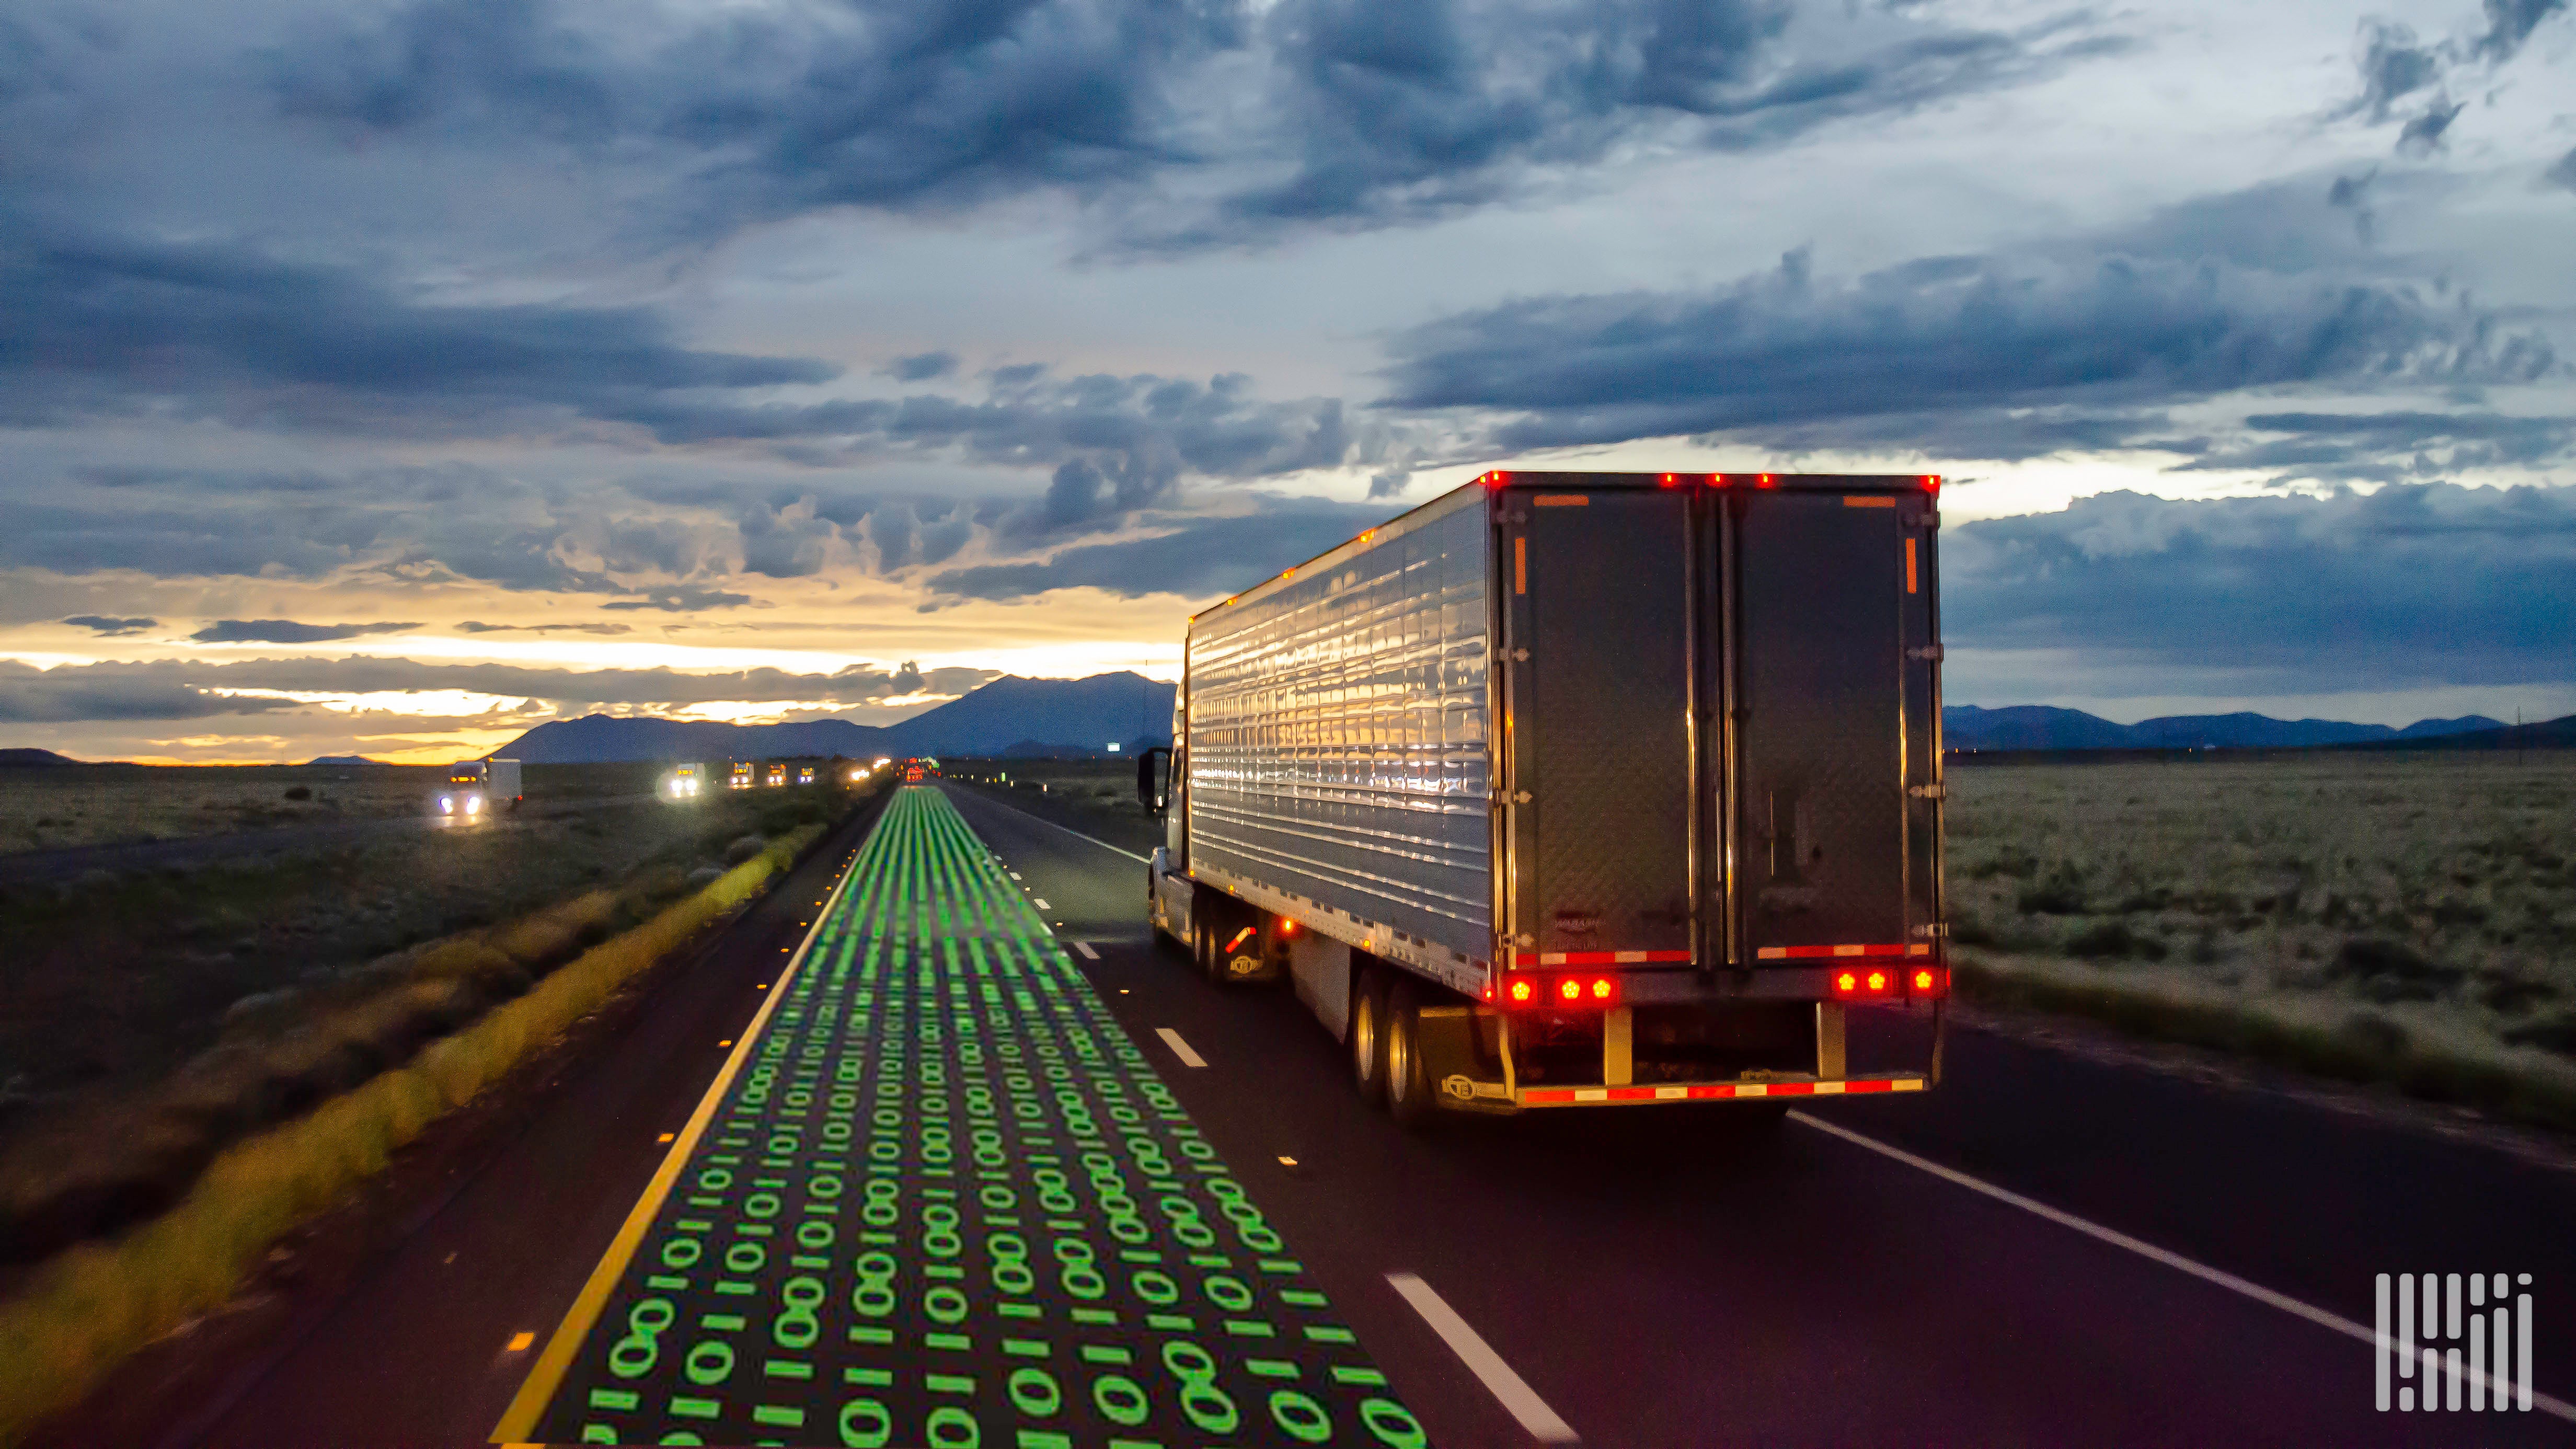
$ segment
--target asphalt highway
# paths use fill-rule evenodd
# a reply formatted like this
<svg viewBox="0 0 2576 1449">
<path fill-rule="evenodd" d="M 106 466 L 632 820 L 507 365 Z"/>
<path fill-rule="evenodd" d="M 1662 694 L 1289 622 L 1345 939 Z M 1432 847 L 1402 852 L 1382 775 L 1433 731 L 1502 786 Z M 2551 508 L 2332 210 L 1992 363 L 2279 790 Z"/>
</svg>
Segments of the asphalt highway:
<svg viewBox="0 0 2576 1449">
<path fill-rule="evenodd" d="M 863 860 L 860 821 L 666 986 L 618 1037 L 529 1103 L 524 1123 L 424 1206 L 382 1256 L 137 1435 L 96 1409 L 82 1443 L 282 1446 L 482 1442 L 510 1409 L 551 1435 L 610 1431 L 635 1442 L 923 1443 L 1308 1443 L 1303 1408 L 1265 1414 L 1247 1386 L 1310 1389 L 1337 1442 L 1448 1446 L 1815 1444 L 2504 1444 L 2576 1442 L 2564 1399 L 2576 1384 L 2576 1175 L 2367 1116 L 2091 1060 L 1979 1032 L 1953 1033 L 1944 1086 L 1918 1099 L 1815 1105 L 1765 1134 L 1720 1106 L 1601 1109 L 1450 1122 L 1410 1135 L 1355 1099 L 1339 1047 L 1284 988 L 1217 988 L 1146 936 L 1140 860 L 975 791 L 914 793 L 915 855 Z M 825 1048 L 812 1014 L 828 1008 L 864 1094 L 953 1086 L 955 1101 L 907 1099 L 892 1153 L 973 1137 L 972 1075 L 1017 1040 L 1071 1051 L 1081 1092 L 1039 1090 L 996 1174 L 1085 1159 L 1087 1131 L 1127 1134 L 1060 1223 L 959 1226 L 1023 1234 L 1056 1284 L 1022 1292 L 938 1241 L 942 1184 L 913 1156 L 881 1169 L 905 1235 L 871 1273 L 937 1318 L 873 1317 L 847 1267 L 860 1242 L 815 1238 L 822 1299 L 743 1255 L 739 1290 L 702 1268 L 752 1221 L 790 1223 L 819 1202 L 812 1172 L 850 1174 L 831 1194 L 879 1192 L 857 1150 L 795 1165 L 789 1214 L 736 1193 L 683 1223 L 713 1152 L 807 1153 L 744 1095 L 757 1069 Z M 2381 1412 L 2374 1408 L 2374 1275 L 2431 1272 L 2530 1274 L 2538 1403 L 2530 1412 Z M 1126 1253 L 1118 1272 L 1223 1275 L 1250 1285 L 1239 1315 L 1191 1298 L 1149 1329 L 1119 1283 L 1095 1299 L 1080 1268 Z M 1232 1427 L 1172 1425 L 1194 1379 L 1226 1390 Z M 661 1320 L 656 1291 L 701 1331 L 625 1379 Z M 839 1415 L 785 1426 L 814 1376 L 839 1373 Z M 1117 1172 L 1138 1200 L 1204 1198 L 1146 1210 L 1150 1238 L 1118 1233 Z M 975 1264 L 956 1300 L 929 1296 L 946 1261 Z M 1246 1237 L 1166 1242 L 1185 1215 Z M 690 1414 L 774 1415 L 716 1438 Z M 989 1430 L 929 1419 L 948 1394 Z M 856 1395 L 907 1418 L 880 1439 Z M 687 1296 L 728 1292 L 755 1306 L 728 1315 Z M 996 1065 L 991 1091 L 1007 1117 L 1021 1092 Z M 802 963 L 777 1009 L 761 1011 L 788 960 Z M 984 1313 L 1025 1313 L 1045 1330 L 1024 1334 Z M 864 1230 L 850 1213 L 810 1212 L 838 1233 Z M 1166 1194 L 1175 1162 L 1207 1177 Z M 976 1356 L 972 1370 L 943 1372 L 940 1353 Z"/>
</svg>

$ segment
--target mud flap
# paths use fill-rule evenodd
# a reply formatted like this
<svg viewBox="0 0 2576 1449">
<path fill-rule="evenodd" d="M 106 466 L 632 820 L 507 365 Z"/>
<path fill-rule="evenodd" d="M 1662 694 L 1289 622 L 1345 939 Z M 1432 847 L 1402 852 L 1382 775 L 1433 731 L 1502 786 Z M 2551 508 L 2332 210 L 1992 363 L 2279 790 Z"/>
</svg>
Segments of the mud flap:
<svg viewBox="0 0 2576 1449">
<path fill-rule="evenodd" d="M 1417 1048 L 1421 1053 L 1424 1079 L 1435 1086 L 1435 1100 L 1443 1107 L 1454 1109 L 1510 1110 L 1511 1088 L 1506 1082 L 1486 1079 L 1487 1066 L 1480 1061 L 1476 1041 L 1476 1018 L 1473 1006 L 1422 1007 L 1418 1012 Z"/>
</svg>

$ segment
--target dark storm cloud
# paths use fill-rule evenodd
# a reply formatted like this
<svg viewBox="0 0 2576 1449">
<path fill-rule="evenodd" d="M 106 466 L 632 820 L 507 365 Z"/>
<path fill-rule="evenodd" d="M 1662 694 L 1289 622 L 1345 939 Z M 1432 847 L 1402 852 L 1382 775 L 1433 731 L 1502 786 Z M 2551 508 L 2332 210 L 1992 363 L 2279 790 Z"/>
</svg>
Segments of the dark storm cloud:
<svg viewBox="0 0 2576 1449">
<path fill-rule="evenodd" d="M 2535 469 L 2576 456 L 2576 417 L 2505 416 L 2492 413 L 2382 412 L 2378 413 L 2272 413 L 2247 416 L 2243 428 L 2258 436 L 2220 446 L 2203 440 L 2176 440 L 2171 449 L 2192 456 L 2172 471 L 2257 471 L 2269 473 L 2276 484 L 2306 481 L 2384 483 L 2433 480 L 2465 470 L 2504 468 Z"/>
<path fill-rule="evenodd" d="M 956 354 L 944 350 L 899 358 L 885 369 L 886 373 L 900 381 L 911 382 L 926 381 L 946 376 L 956 371 L 959 361 Z"/>
<path fill-rule="evenodd" d="M 2572 149 L 2544 173 L 2544 181 L 2576 193 L 2576 149 Z"/>
<path fill-rule="evenodd" d="M 1835 121 L 1901 114 L 1954 97 L 2031 82 L 2083 57 L 2114 53 L 2130 44 L 2083 10 L 2017 31 L 1962 30 L 1913 19 L 1894 8 L 1845 11 L 1837 29 L 1827 8 L 1772 0 L 1615 0 L 1577 5 L 1548 0 L 1473 5 L 1454 0 L 1284 0 L 1263 19 L 1273 62 L 1271 135 L 1245 147 L 1247 157 L 1280 150 L 1295 158 L 1288 176 L 1227 198 L 1217 220 L 1182 227 L 1149 244 L 1179 246 L 1247 240 L 1287 222 L 1368 223 L 1439 214 L 1521 190 L 1531 169 L 1587 164 L 1634 143 L 1742 151 L 1781 145 Z"/>
<path fill-rule="evenodd" d="M 158 620 L 149 617 L 115 618 L 90 615 L 68 617 L 60 622 L 86 628 L 103 637 L 122 637 L 136 635 L 158 626 Z"/>
<path fill-rule="evenodd" d="M 1544 297 L 1461 314 L 1400 334 L 1392 346 L 1390 408 L 1475 409 L 1504 416 L 1493 437 L 1505 450 L 1599 444 L 1651 437 L 1732 433 L 1779 448 L 1899 446 L 1943 456 L 2007 459 L 2118 446 L 2162 428 L 2164 407 L 2244 389 L 2315 383 L 2432 387 L 2528 382 L 2557 371 L 2555 355 L 2539 334 L 2512 332 L 2460 294 L 2310 262 L 2333 255 L 2336 244 L 2266 239 L 2242 245 L 2229 208 L 2207 207 L 2190 216 L 2160 218 L 2126 241 L 2132 248 L 1924 259 L 1836 283 L 1813 278 L 1803 251 L 1777 269 L 1707 293 Z M 2230 252 L 2273 252 L 2259 264 L 2230 259 Z"/>
<path fill-rule="evenodd" d="M 2391 486 L 2370 494 L 2177 502 L 2122 491 L 2081 500 L 2062 512 L 1973 522 L 1943 532 L 1943 629 L 1955 650 L 2066 650 L 2147 683 L 2234 672 L 2243 692 L 2315 693 L 2576 680 L 2576 487 L 2473 489 L 2433 484 Z"/>
<path fill-rule="evenodd" d="M 457 627 L 460 631 L 471 634 L 496 633 L 528 633 L 545 634 L 561 632 L 572 632 L 608 636 L 621 635 L 633 632 L 630 626 L 600 623 L 576 623 L 533 625 L 508 625 L 469 620 L 461 622 Z"/>
<path fill-rule="evenodd" d="M 2372 122 L 2385 122 L 2394 103 L 2434 84 L 2444 74 L 2441 58 L 2433 47 L 2420 44 L 2414 31 L 2405 25 L 2366 19 L 2361 24 L 2364 47 L 2359 66 L 2364 89 L 2352 106 L 2367 111 Z"/>
<path fill-rule="evenodd" d="M 273 87 L 287 114 L 354 131 L 543 136 L 594 154 L 622 142 L 670 147 L 696 158 L 700 223 L 719 227 L 718 204 L 760 215 L 836 205 L 940 205 L 1040 185 L 1092 186 L 1136 175 L 1169 157 L 1169 85 L 1180 67 L 1240 41 L 1238 7 L 1222 0 L 872 0 L 734 10 L 704 25 L 654 35 L 650 19 L 537 0 L 425 0 L 398 8 L 381 23 L 310 37 L 269 57 Z M 603 17 L 629 32 L 614 46 L 593 38 Z"/>
<path fill-rule="evenodd" d="M 2402 153 L 2421 155 L 2440 148 L 2445 134 L 2453 122 L 2465 107 L 2464 103 L 2449 103 L 2446 98 L 2438 98 L 2427 105 L 2423 112 L 2408 121 L 2401 130 L 2397 148 Z"/>
<path fill-rule="evenodd" d="M 1070 587 L 1094 587 L 1128 598 L 1158 593 L 1204 596 L 1238 590 L 1335 546 L 1386 515 L 1383 508 L 1281 500 L 1257 514 L 1180 522 L 1172 531 L 1150 538 L 1064 548 L 1045 561 L 974 566 L 933 575 L 926 583 L 936 593 L 1007 602 Z"/>
<path fill-rule="evenodd" d="M 617 611 L 658 610 L 668 612 L 692 612 L 712 609 L 736 607 L 754 602 L 750 595 L 694 586 L 663 586 L 637 590 L 643 597 L 603 603 L 600 608 Z"/>
<path fill-rule="evenodd" d="M 2569 0 L 2484 0 L 2484 11 L 2488 24 L 2488 29 L 2471 44 L 2472 54 L 2494 63 L 2510 60 L 2520 49 L 2540 23 L 2567 10 Z"/>
<path fill-rule="evenodd" d="M 344 659 L 262 659 L 207 665 L 191 662 L 107 663 L 46 669 L 0 660 L 0 721 L 17 722 L 192 718 L 207 715 L 319 708 L 294 701 L 221 694 L 225 690 L 361 693 L 446 690 L 541 702 L 564 714 L 598 709 L 667 708 L 717 701 L 775 702 L 848 708 L 921 693 L 960 695 L 998 676 L 998 671 L 964 668 L 882 670 L 859 666 L 828 674 L 793 674 L 769 668 L 702 675 L 663 669 L 569 670 L 498 664 L 431 665 L 402 659 L 352 657 Z"/>
<path fill-rule="evenodd" d="M 817 361 L 695 351 L 675 344 L 661 316 L 645 309 L 429 304 L 354 269 L 281 261 L 238 245 L 76 235 L 0 211 L 0 363 L 0 423 L 45 425 L 133 413 L 148 405 L 260 427 L 496 431 L 496 421 L 571 416 L 615 422 L 647 411 L 659 395 L 827 381 L 838 369 Z"/>
<path fill-rule="evenodd" d="M 0 722 L 17 723 L 186 719 L 225 715 L 265 713 L 295 707 L 291 701 L 221 696 L 183 682 L 168 674 L 136 675 L 116 666 L 62 666 L 46 671 L 16 661 L 0 660 Z"/>
<path fill-rule="evenodd" d="M 662 156 L 653 179 L 684 232 L 723 233 L 751 220 L 840 205 L 932 209 L 1038 187 L 1118 201 L 1132 244 L 1166 248 L 1231 243 L 1302 223 L 1364 224 L 1437 213 L 1518 187 L 1527 169 L 1592 162 L 1629 143 L 1740 149 L 1780 144 L 1835 120 L 1908 112 L 1947 98 L 2028 82 L 2129 45 L 2085 9 L 2014 31 L 1956 29 L 1886 7 L 1840 9 L 1781 0 L 1527 0 L 1285 0 L 1259 15 L 1234 0 L 856 0 L 844 6 L 781 4 L 669 30 L 568 0 L 414 0 L 381 20 L 309 35 L 268 55 L 272 89 L 286 115 L 346 134 L 491 145 L 540 137 L 601 165 Z M 1154 190 L 1167 178 L 1215 200 L 1211 212 Z"/>
<path fill-rule="evenodd" d="M 2376 19 L 2361 20 L 2360 94 L 2333 114 L 2342 117 L 2365 113 L 2372 124 L 2385 123 L 2399 101 L 2429 90 L 2435 93 L 2422 109 L 2406 120 L 2396 144 L 2401 152 L 2419 155 L 2438 149 L 2444 134 L 2466 105 L 2449 100 L 2451 89 L 2474 90 L 2481 77 L 2515 58 L 2538 25 L 2568 9 L 2568 0 L 2484 0 L 2485 29 L 2478 33 L 2457 35 L 2437 43 L 2422 43 L 2410 27 Z"/>
<path fill-rule="evenodd" d="M 404 631 L 420 627 L 417 622 L 321 625 L 273 619 L 269 620 L 221 620 L 187 636 L 200 643 L 243 643 L 248 642 L 298 644 L 323 642 Z"/>
</svg>

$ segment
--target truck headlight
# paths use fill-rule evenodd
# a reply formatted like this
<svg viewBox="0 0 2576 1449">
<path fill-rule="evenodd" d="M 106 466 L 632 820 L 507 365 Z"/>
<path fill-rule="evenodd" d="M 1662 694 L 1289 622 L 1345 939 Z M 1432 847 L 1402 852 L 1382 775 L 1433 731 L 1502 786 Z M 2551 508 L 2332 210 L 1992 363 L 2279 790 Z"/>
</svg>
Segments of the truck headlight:
<svg viewBox="0 0 2576 1449">
<path fill-rule="evenodd" d="M 478 813 L 482 802 L 481 797 L 468 797 L 466 804 L 466 810 L 469 815 Z"/>
<path fill-rule="evenodd" d="M 444 813 L 452 814 L 454 810 L 453 798 L 442 796 L 439 802 Z"/>
</svg>

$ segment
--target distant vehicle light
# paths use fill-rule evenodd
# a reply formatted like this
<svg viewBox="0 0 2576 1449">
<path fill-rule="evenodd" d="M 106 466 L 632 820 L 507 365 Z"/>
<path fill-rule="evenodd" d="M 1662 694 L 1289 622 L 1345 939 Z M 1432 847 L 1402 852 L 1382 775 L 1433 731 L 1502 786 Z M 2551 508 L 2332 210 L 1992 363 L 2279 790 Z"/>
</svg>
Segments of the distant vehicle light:
<svg viewBox="0 0 2576 1449">
<path fill-rule="evenodd" d="M 466 810 L 469 815 L 479 813 L 482 803 L 481 797 L 468 797 L 466 804 Z"/>
<path fill-rule="evenodd" d="M 454 802 L 452 797 L 441 797 L 439 802 L 443 813 L 454 814 Z"/>
</svg>

